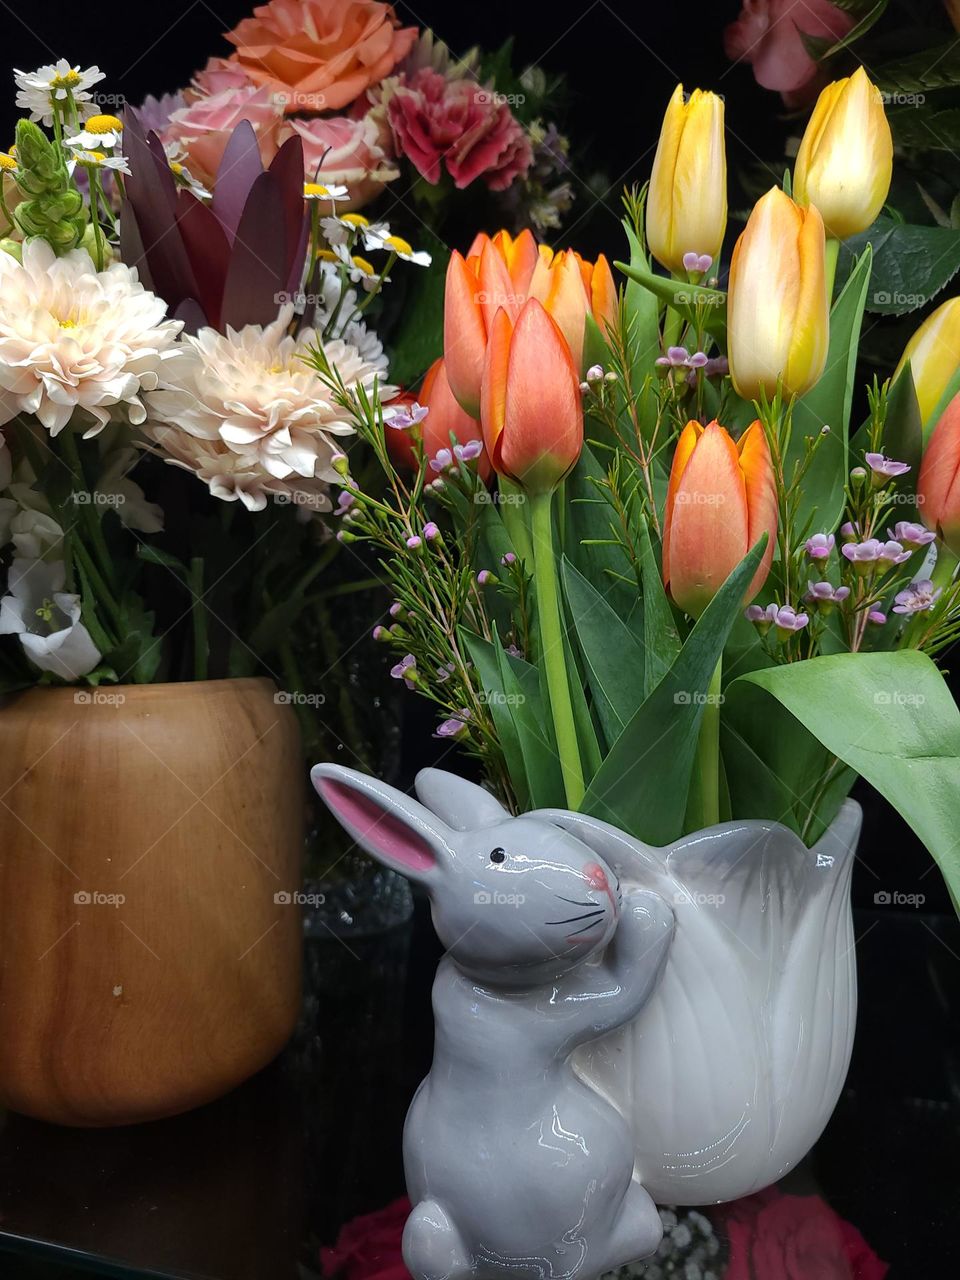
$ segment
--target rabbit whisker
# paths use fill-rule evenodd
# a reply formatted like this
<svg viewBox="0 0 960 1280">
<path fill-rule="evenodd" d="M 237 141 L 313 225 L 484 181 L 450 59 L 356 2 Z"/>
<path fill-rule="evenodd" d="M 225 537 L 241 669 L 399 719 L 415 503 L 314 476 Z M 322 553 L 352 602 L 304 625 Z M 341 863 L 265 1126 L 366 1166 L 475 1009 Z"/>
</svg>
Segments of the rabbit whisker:
<svg viewBox="0 0 960 1280">
<path fill-rule="evenodd" d="M 581 927 L 579 930 L 575 931 L 567 936 L 567 940 L 575 938 L 579 935 L 592 929 L 595 928 L 598 922 L 595 920 L 589 922 Z"/>
<path fill-rule="evenodd" d="M 585 900 L 587 901 L 570 899 L 562 895 L 556 894 L 554 896 L 558 897 L 559 900 L 578 906 L 593 906 L 597 904 L 592 900 Z"/>
<path fill-rule="evenodd" d="M 545 921 L 544 923 L 548 925 L 562 925 L 592 918 L 604 915 L 606 911 L 602 908 L 598 908 L 597 910 L 577 916 L 555 921 Z"/>
</svg>

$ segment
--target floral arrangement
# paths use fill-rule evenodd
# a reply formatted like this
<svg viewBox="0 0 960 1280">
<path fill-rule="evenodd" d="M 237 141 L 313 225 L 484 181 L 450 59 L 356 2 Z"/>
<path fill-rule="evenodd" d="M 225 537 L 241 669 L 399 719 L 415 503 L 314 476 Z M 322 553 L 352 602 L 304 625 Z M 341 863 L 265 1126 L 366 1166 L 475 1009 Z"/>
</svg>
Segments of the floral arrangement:
<svg viewBox="0 0 960 1280">
<path fill-rule="evenodd" d="M 331 497 L 356 428 L 311 362 L 319 351 L 341 387 L 404 411 L 398 378 L 420 377 L 441 345 L 436 290 L 442 291 L 446 253 L 436 233 L 465 190 L 474 209 L 481 191 L 501 216 L 554 227 L 573 196 L 565 177 L 567 142 L 542 114 L 557 94 L 542 72 L 514 78 L 507 48 L 488 58 L 476 50 L 458 63 L 431 33 L 401 26 L 391 6 L 368 0 L 273 0 L 227 34 L 233 52 L 210 59 L 184 91 L 121 109 L 102 72 L 63 60 L 15 75 L 20 119 L 14 146 L 0 156 L 0 691 L 53 682 L 102 683 L 270 673 L 300 707 L 314 753 L 319 695 L 303 664 L 333 668 L 346 646 L 335 626 L 347 593 L 361 599 L 375 584 L 361 557 L 344 557 L 331 525 Z M 412 244 L 385 216 L 361 213 L 403 176 L 412 184 L 411 223 L 430 248 Z M 351 720 L 347 686 L 333 699 Z"/>
<path fill-rule="evenodd" d="M 429 396 L 395 417 L 363 388 L 348 388 L 318 351 L 313 367 L 380 464 L 387 484 L 376 492 L 345 467 L 339 539 L 375 549 L 395 599 L 373 636 L 396 656 L 392 676 L 436 704 L 440 736 L 477 758 L 490 785 L 514 811 L 560 806 L 589 813 L 655 845 L 729 817 L 779 819 L 812 845 L 829 825 L 858 773 L 883 792 L 925 840 L 955 894 L 960 715 L 932 658 L 948 649 L 960 627 L 958 471 L 960 456 L 960 360 L 941 339 L 943 316 L 936 313 L 911 340 L 897 367 L 854 400 L 858 346 L 873 262 L 868 244 L 840 277 L 841 248 L 873 223 L 891 187 L 893 147 L 882 99 L 863 69 L 823 89 L 786 183 L 759 198 L 734 249 L 724 290 L 719 258 L 727 217 L 723 103 L 713 93 L 676 91 L 668 106 L 648 186 L 626 195 L 624 286 L 617 291 L 608 263 L 538 246 L 531 232 L 478 236 L 465 255 L 453 253 L 446 273 L 444 355 L 428 379 Z"/>
</svg>

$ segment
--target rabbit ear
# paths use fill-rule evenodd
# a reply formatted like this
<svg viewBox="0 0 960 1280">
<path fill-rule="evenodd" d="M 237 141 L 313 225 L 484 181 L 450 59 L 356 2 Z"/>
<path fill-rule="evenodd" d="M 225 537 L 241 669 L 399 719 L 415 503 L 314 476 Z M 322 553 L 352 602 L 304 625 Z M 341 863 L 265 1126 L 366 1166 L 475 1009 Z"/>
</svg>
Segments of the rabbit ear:
<svg viewBox="0 0 960 1280">
<path fill-rule="evenodd" d="M 414 880 L 430 884 L 439 865 L 454 856 L 444 824 L 415 800 L 389 785 L 345 767 L 331 764 L 318 764 L 311 770 L 311 780 L 318 793 L 341 824 L 357 843 L 380 862 Z"/>
<path fill-rule="evenodd" d="M 490 792 L 449 772 L 427 767 L 418 773 L 415 780 L 415 788 L 418 798 L 449 827 L 462 831 L 479 829 L 508 819 L 511 815 Z"/>
</svg>

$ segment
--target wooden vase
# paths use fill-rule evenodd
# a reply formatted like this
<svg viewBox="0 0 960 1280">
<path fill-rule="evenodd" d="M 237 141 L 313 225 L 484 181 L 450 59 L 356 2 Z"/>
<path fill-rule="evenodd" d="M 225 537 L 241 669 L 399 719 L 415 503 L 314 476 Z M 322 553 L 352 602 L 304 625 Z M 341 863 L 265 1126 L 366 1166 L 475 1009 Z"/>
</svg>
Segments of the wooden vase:
<svg viewBox="0 0 960 1280">
<path fill-rule="evenodd" d="M 0 1105 L 54 1123 L 92 1126 L 134 1123 L 182 1112 L 224 1094 L 275 1057 L 293 1031 L 300 1005 L 301 925 L 297 897 L 304 832 L 304 767 L 295 715 L 265 679 L 100 688 L 33 689 L 0 702 Z"/>
</svg>

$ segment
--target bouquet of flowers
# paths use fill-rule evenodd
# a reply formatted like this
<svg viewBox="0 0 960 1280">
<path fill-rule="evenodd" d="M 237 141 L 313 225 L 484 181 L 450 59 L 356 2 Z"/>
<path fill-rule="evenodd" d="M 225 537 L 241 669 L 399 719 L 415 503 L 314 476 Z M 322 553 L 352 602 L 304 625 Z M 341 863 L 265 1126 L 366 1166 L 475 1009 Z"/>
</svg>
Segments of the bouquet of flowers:
<svg viewBox="0 0 960 1280">
<path fill-rule="evenodd" d="M 868 244 L 839 277 L 840 247 L 873 223 L 891 186 L 892 144 L 882 99 L 862 68 L 822 90 L 791 175 L 757 202 L 734 249 L 725 290 L 719 260 L 727 216 L 723 102 L 710 92 L 676 90 L 666 112 L 649 185 L 626 195 L 624 287 L 617 291 L 608 263 L 538 246 L 530 232 L 478 236 L 464 257 L 454 252 L 446 276 L 444 359 L 429 373 L 422 404 L 394 418 L 365 387 L 349 387 L 318 351 L 312 365 L 385 472 L 386 490 L 373 491 L 350 471 L 340 496 L 341 541 L 375 547 L 395 598 L 373 637 L 397 656 L 392 675 L 438 707 L 438 734 L 477 758 L 490 785 L 514 812 L 559 806 L 592 815 L 656 846 L 726 818 L 777 818 L 812 846 L 829 825 L 858 773 L 888 797 L 927 845 L 956 895 L 960 715 L 932 658 L 948 649 L 959 627 L 960 359 L 942 339 L 936 315 L 913 337 L 894 372 L 867 387 L 860 423 L 853 422 L 856 359 L 873 258 Z"/>
</svg>

